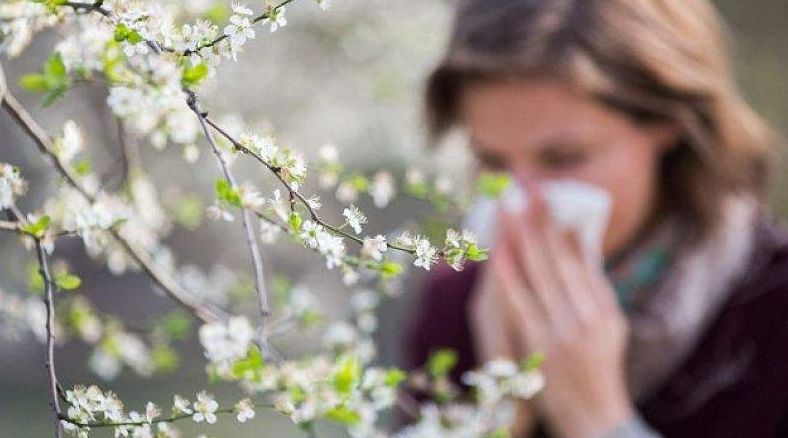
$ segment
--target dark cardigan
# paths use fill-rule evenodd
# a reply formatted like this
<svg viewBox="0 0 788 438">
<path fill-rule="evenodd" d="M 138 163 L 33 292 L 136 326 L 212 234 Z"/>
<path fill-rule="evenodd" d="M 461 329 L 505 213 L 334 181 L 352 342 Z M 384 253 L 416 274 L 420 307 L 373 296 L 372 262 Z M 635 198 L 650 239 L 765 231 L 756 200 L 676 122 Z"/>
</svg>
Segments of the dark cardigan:
<svg viewBox="0 0 788 438">
<path fill-rule="evenodd" d="M 678 370 L 649 397 L 636 407 L 650 426 L 667 437 L 788 437 L 788 234 L 763 218 L 757 222 L 753 253 L 746 274 L 736 284 L 720 312 L 702 336 L 700 342 Z M 472 265 L 459 273 L 440 267 L 426 282 L 413 329 L 408 341 L 409 367 L 419 367 L 433 350 L 444 347 L 455 349 L 459 357 L 458 365 L 452 376 L 457 382 L 461 373 L 474 367 L 476 363 L 470 330 L 468 304 L 479 270 L 478 265 Z M 545 434 L 541 427 L 536 435 Z"/>
</svg>

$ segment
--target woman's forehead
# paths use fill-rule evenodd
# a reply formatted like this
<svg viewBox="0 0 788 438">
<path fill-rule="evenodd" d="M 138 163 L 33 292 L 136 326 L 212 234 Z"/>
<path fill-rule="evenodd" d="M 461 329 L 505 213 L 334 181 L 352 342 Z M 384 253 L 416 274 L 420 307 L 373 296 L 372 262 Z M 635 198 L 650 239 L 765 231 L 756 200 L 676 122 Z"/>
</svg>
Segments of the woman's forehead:
<svg viewBox="0 0 788 438">
<path fill-rule="evenodd" d="M 479 147 L 496 148 L 505 145 L 575 142 L 603 137 L 622 125 L 624 117 L 613 112 L 589 97 L 583 96 L 556 82 L 524 80 L 516 82 L 508 81 L 475 84 L 464 90 L 461 105 L 460 117 L 468 134 Z"/>
</svg>

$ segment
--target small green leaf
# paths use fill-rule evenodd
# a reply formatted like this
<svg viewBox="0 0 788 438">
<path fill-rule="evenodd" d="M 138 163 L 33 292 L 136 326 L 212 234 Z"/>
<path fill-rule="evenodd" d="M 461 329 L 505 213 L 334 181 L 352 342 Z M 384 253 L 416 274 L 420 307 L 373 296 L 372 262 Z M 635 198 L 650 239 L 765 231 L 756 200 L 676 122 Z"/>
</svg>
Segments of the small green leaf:
<svg viewBox="0 0 788 438">
<path fill-rule="evenodd" d="M 19 85 L 26 90 L 31 92 L 38 93 L 43 93 L 49 91 L 49 86 L 46 77 L 41 74 L 33 73 L 22 76 L 19 82 Z"/>
<path fill-rule="evenodd" d="M 499 198 L 512 181 L 510 175 L 504 172 L 482 172 L 477 180 L 476 185 L 478 191 L 483 195 L 494 198 Z"/>
<path fill-rule="evenodd" d="M 187 67 L 183 70 L 182 75 L 181 81 L 183 85 L 188 87 L 193 86 L 198 84 L 207 77 L 209 72 L 209 68 L 207 64 L 203 63 L 199 63 L 199 64 Z"/>
<path fill-rule="evenodd" d="M 301 227 L 303 222 L 303 220 L 299 214 L 295 212 L 291 212 L 288 218 L 288 222 L 292 230 L 297 233 L 301 231 Z"/>
<path fill-rule="evenodd" d="M 521 369 L 526 372 L 536 371 L 541 367 L 545 359 L 545 355 L 540 352 L 530 354 L 526 359 L 524 359 L 521 364 Z"/>
<path fill-rule="evenodd" d="M 511 434 L 508 428 L 506 427 L 500 427 L 484 436 L 486 437 L 484 438 L 510 438 Z"/>
<path fill-rule="evenodd" d="M 120 23 L 115 28 L 114 32 L 113 37 L 116 42 L 122 42 L 126 40 L 130 31 L 127 25 Z"/>
<path fill-rule="evenodd" d="M 91 169 L 91 165 L 89 159 L 82 159 L 74 163 L 74 169 L 76 173 L 80 176 L 86 176 L 90 173 Z"/>
<path fill-rule="evenodd" d="M 342 424 L 348 425 L 352 425 L 358 423 L 361 419 L 360 415 L 357 411 L 351 410 L 346 406 L 341 406 L 331 409 L 325 414 L 325 418 Z"/>
<path fill-rule="evenodd" d="M 193 195 L 187 195 L 178 199 L 174 214 L 176 220 L 180 225 L 189 230 L 194 230 L 202 223 L 204 207 L 202 201 L 199 196 Z"/>
<path fill-rule="evenodd" d="M 346 182 L 352 187 L 356 190 L 360 192 L 364 192 L 368 190 L 370 184 L 368 179 L 364 176 L 359 174 L 355 174 L 348 178 Z"/>
<path fill-rule="evenodd" d="M 224 23 L 230 16 L 230 11 L 226 4 L 220 3 L 216 3 L 206 10 L 203 14 L 204 18 L 210 21 L 215 24 Z"/>
<path fill-rule="evenodd" d="M 242 202 L 240 194 L 234 189 L 233 189 L 228 181 L 224 179 L 217 179 L 215 188 L 217 197 L 220 201 L 223 201 L 230 205 L 241 208 L 242 206 Z"/>
<path fill-rule="evenodd" d="M 334 388 L 341 394 L 348 395 L 360 380 L 361 372 L 361 364 L 357 359 L 349 356 L 345 356 L 340 359 L 337 367 L 332 377 Z"/>
<path fill-rule="evenodd" d="M 398 263 L 390 261 L 385 261 L 381 263 L 379 268 L 381 273 L 384 278 L 389 279 L 393 278 L 401 274 L 404 270 L 403 266 Z"/>
<path fill-rule="evenodd" d="M 49 86 L 50 90 L 60 87 L 66 82 L 67 74 L 65 65 L 59 52 L 55 52 L 44 64 L 43 73 Z"/>
<path fill-rule="evenodd" d="M 257 346 L 252 346 L 249 350 L 246 358 L 236 361 L 233 365 L 232 370 L 233 376 L 239 379 L 247 379 L 255 381 L 259 381 L 262 377 L 262 372 L 265 366 L 265 363 L 260 350 Z"/>
<path fill-rule="evenodd" d="M 469 260 L 474 261 L 483 261 L 488 259 L 488 250 L 484 249 L 480 249 L 476 244 L 469 244 L 467 248 L 465 253 L 465 257 Z"/>
<path fill-rule="evenodd" d="M 405 372 L 397 368 L 391 368 L 386 371 L 385 378 L 385 384 L 390 387 L 395 387 L 407 379 L 407 376 Z"/>
<path fill-rule="evenodd" d="M 433 353 L 428 360 L 427 367 L 430 375 L 435 378 L 447 375 L 456 365 L 458 359 L 457 354 L 453 349 L 440 349 Z"/>
<path fill-rule="evenodd" d="M 178 368 L 180 361 L 179 355 L 173 348 L 168 345 L 158 345 L 152 349 L 150 353 L 155 370 L 162 373 L 170 373 L 174 371 Z"/>
<path fill-rule="evenodd" d="M 176 340 L 185 338 L 190 332 L 192 324 L 191 319 L 181 311 L 173 311 L 163 317 L 159 323 L 161 328 L 170 339 Z"/>
<path fill-rule="evenodd" d="M 29 235 L 33 237 L 38 239 L 42 238 L 49 227 L 51 219 L 48 215 L 44 215 L 35 222 L 21 226 L 20 230 Z"/>
<path fill-rule="evenodd" d="M 30 293 L 34 294 L 39 295 L 43 294 L 44 288 L 44 279 L 40 272 L 40 268 L 37 262 L 30 262 L 27 266 L 27 285 Z"/>
<path fill-rule="evenodd" d="M 62 273 L 56 276 L 55 281 L 56 285 L 62 290 L 69 291 L 74 290 L 80 287 L 82 283 L 81 279 L 77 275 L 66 273 Z"/>
</svg>

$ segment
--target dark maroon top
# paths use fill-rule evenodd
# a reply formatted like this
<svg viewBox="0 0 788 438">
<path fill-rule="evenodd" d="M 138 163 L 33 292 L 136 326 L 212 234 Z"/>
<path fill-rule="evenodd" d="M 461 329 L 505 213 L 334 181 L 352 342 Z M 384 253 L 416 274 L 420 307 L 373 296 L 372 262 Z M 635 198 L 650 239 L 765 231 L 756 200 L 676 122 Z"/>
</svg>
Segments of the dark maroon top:
<svg viewBox="0 0 788 438">
<path fill-rule="evenodd" d="M 639 412 L 650 426 L 667 437 L 717 438 L 728 437 L 788 437 L 788 234 L 765 219 L 756 224 L 756 238 L 750 264 L 742 280 L 733 285 L 731 294 L 718 315 L 703 335 L 698 345 L 676 372 L 649 398 L 638 405 Z M 469 322 L 469 300 L 479 270 L 477 265 L 472 265 L 459 273 L 443 266 L 432 274 L 425 285 L 412 333 L 408 340 L 409 365 L 414 368 L 422 365 L 432 351 L 444 347 L 455 349 L 460 359 L 452 377 L 458 380 L 461 373 L 474 367 L 476 363 Z M 540 427 L 537 435 L 545 434 Z"/>
</svg>

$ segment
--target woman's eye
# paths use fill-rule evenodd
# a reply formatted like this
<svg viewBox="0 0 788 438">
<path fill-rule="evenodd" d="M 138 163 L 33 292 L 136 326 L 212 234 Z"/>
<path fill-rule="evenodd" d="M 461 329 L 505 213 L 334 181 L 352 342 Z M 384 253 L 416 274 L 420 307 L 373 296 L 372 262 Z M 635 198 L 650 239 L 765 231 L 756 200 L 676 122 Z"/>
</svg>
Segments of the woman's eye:
<svg viewBox="0 0 788 438">
<path fill-rule="evenodd" d="M 568 170 L 583 164 L 588 160 L 588 154 L 583 151 L 544 151 L 540 158 L 541 165 L 551 170 Z"/>
<path fill-rule="evenodd" d="M 503 171 L 507 168 L 505 160 L 499 156 L 495 155 L 487 154 L 477 154 L 477 158 L 482 167 L 490 171 Z"/>
</svg>

